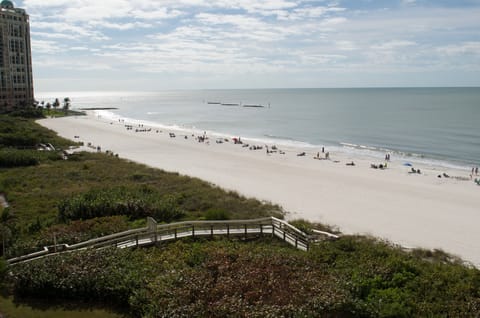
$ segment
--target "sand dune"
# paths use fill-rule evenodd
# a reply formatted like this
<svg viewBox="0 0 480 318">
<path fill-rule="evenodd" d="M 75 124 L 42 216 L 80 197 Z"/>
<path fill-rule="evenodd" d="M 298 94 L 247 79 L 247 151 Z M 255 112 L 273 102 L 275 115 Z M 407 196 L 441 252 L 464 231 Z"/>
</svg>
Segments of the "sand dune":
<svg viewBox="0 0 480 318">
<path fill-rule="evenodd" d="M 290 212 L 287 218 L 303 218 L 337 226 L 344 233 L 371 234 L 407 247 L 439 248 L 480 266 L 480 232 L 478 228 L 480 221 L 480 187 L 471 182 L 452 178 L 437 178 L 438 174 L 445 172 L 452 176 L 469 177 L 468 172 L 416 165 L 423 174 L 409 174 L 409 167 L 402 166 L 403 162 L 392 158 L 387 170 L 371 169 L 370 164 L 375 161 L 370 158 L 354 158 L 338 153 L 330 153 L 331 160 L 314 160 L 317 150 L 283 149 L 285 154 L 274 153 L 267 155 L 265 149 L 253 151 L 229 141 L 218 145 L 213 138 L 209 144 L 197 142 L 190 134 L 184 139 L 185 132 L 164 131 L 157 133 L 155 127 L 149 132 L 136 132 L 125 128 L 123 123 L 107 121 L 89 114 L 89 116 L 39 120 L 39 123 L 58 132 L 62 136 L 73 140 L 75 136 L 79 136 L 78 140 L 118 153 L 121 157 L 162 169 L 200 178 L 227 189 L 235 190 L 245 195 L 277 203 Z M 306 156 L 299 157 L 295 154 L 301 151 L 307 152 Z M 168 132 L 175 132 L 176 138 L 170 138 Z M 353 160 L 356 166 L 345 166 Z"/>
</svg>

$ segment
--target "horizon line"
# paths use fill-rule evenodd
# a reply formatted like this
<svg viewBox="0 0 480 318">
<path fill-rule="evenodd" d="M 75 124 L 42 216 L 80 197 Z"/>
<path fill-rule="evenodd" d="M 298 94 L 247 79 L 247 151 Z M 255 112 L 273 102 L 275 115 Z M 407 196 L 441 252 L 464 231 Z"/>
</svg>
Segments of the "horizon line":
<svg viewBox="0 0 480 318">
<path fill-rule="evenodd" d="M 250 88 L 167 88 L 156 90 L 124 90 L 120 89 L 116 90 L 109 89 L 105 90 L 91 90 L 87 89 L 83 90 L 69 90 L 47 91 L 37 91 L 36 93 L 42 94 L 51 93 L 61 93 L 65 92 L 86 93 L 92 92 L 113 93 L 124 92 L 147 93 L 153 93 L 163 91 L 202 91 L 225 90 L 283 90 L 287 89 L 296 90 L 323 89 L 423 89 L 427 88 L 432 89 L 440 89 L 463 88 L 480 88 L 480 84 L 479 86 L 360 86 L 338 87 L 272 87 Z"/>
</svg>

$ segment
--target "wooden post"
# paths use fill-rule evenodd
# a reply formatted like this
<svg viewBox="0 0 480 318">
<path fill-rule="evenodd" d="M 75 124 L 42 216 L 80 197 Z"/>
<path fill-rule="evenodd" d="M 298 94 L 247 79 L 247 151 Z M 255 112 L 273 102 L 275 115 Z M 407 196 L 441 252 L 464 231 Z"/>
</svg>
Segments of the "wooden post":
<svg viewBox="0 0 480 318">
<path fill-rule="evenodd" d="M 154 219 L 151 217 L 147 217 L 147 225 L 148 231 L 152 232 L 157 230 L 157 226 L 158 224 L 155 219 Z"/>
<path fill-rule="evenodd" d="M 213 239 L 213 225 L 211 225 L 211 236 Z"/>
<path fill-rule="evenodd" d="M 263 224 L 260 224 L 260 232 L 263 237 Z"/>
<path fill-rule="evenodd" d="M 227 225 L 227 238 L 231 237 L 230 236 L 230 230 L 229 232 L 230 227 L 228 223 Z"/>
<path fill-rule="evenodd" d="M 174 237 L 176 241 L 177 238 L 177 228 L 175 228 L 174 231 Z"/>
<path fill-rule="evenodd" d="M 245 236 L 245 240 L 247 237 L 247 225 L 246 224 L 244 225 L 245 231 L 245 235 L 244 233 Z"/>
<path fill-rule="evenodd" d="M 138 234 L 135 236 L 136 240 L 136 247 L 138 247 L 139 242 L 138 238 Z"/>
<path fill-rule="evenodd" d="M 286 232 L 287 231 L 283 230 L 283 240 L 286 241 Z"/>
<path fill-rule="evenodd" d="M 298 240 L 299 239 L 295 238 L 295 248 L 298 248 Z"/>
<path fill-rule="evenodd" d="M 195 228 L 193 224 L 192 227 L 192 237 L 195 238 Z"/>
</svg>

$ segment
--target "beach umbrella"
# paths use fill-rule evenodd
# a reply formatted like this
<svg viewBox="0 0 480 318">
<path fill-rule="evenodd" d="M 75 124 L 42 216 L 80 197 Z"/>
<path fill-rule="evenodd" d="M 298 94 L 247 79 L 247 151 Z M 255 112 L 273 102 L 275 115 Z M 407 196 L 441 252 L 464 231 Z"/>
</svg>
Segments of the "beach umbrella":
<svg viewBox="0 0 480 318">
<path fill-rule="evenodd" d="M 412 164 L 408 162 L 407 162 L 403 164 L 405 166 L 412 167 Z"/>
</svg>

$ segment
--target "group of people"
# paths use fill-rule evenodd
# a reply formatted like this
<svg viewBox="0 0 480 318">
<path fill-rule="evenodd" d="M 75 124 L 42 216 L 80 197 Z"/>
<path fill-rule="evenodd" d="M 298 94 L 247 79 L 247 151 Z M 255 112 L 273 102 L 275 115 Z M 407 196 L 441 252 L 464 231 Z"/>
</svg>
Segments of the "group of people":
<svg viewBox="0 0 480 318">
<path fill-rule="evenodd" d="M 472 167 L 470 178 L 471 176 L 471 180 L 475 174 L 476 177 L 477 175 L 478 177 L 479 170 L 478 166 L 476 167 Z"/>
<path fill-rule="evenodd" d="M 329 152 L 325 152 L 325 147 L 322 147 L 322 154 L 324 155 L 324 159 L 328 159 L 326 160 L 330 159 L 330 154 Z M 315 159 L 321 159 L 320 156 L 320 152 L 317 152 Z"/>
</svg>

